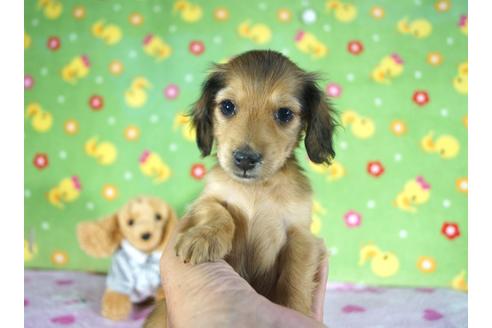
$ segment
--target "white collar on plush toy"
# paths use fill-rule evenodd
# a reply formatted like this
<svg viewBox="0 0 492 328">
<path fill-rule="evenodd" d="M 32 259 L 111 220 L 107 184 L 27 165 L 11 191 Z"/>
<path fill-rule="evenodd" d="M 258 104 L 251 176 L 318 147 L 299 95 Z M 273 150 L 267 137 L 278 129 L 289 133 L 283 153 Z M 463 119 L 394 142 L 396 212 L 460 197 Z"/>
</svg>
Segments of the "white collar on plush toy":
<svg viewBox="0 0 492 328">
<path fill-rule="evenodd" d="M 155 261 L 159 261 L 162 254 L 162 252 L 160 251 L 155 251 L 149 254 L 143 252 L 134 247 L 131 243 L 126 240 L 122 240 L 121 247 L 124 252 L 138 264 L 143 264 L 150 258 Z"/>
</svg>

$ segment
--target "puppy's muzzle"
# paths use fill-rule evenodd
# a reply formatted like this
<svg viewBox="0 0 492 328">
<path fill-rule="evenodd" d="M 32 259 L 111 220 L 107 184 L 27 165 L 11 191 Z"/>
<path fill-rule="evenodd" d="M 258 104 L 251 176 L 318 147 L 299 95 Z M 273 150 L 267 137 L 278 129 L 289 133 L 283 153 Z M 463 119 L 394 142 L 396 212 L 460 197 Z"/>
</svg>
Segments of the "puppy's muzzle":
<svg viewBox="0 0 492 328">
<path fill-rule="evenodd" d="M 233 151 L 233 156 L 235 165 L 244 172 L 254 169 L 257 165 L 261 162 L 262 158 L 261 154 L 257 153 L 248 146 Z"/>
</svg>

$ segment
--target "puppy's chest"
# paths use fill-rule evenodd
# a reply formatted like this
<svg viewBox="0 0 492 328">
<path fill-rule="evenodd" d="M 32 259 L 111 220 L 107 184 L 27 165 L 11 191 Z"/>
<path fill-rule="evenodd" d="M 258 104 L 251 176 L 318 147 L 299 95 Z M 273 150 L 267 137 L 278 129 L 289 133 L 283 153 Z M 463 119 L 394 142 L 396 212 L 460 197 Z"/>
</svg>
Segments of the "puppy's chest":
<svg viewBox="0 0 492 328">
<path fill-rule="evenodd" d="M 287 241 L 287 231 L 290 225 L 304 226 L 309 227 L 311 206 L 309 202 L 305 201 L 297 201 L 297 202 L 279 197 L 275 197 L 267 191 L 263 192 L 245 190 L 241 192 L 229 193 L 226 199 L 227 202 L 239 208 L 244 215 L 247 227 L 246 240 L 246 252 L 247 262 L 259 268 L 268 269 L 272 267 L 276 261 L 280 251 Z"/>
</svg>

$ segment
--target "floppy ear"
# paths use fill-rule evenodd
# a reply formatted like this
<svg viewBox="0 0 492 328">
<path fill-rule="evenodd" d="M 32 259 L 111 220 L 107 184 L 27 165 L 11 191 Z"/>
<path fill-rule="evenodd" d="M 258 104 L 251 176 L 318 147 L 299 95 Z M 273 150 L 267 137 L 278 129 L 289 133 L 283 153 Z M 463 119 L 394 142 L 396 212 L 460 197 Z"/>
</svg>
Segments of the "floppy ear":
<svg viewBox="0 0 492 328">
<path fill-rule="evenodd" d="M 159 211 L 161 215 L 167 219 L 163 227 L 162 241 L 156 249 L 164 251 L 166 245 L 170 238 L 175 227 L 177 223 L 177 217 L 175 211 L 171 207 L 171 206 L 166 203 L 159 198 L 151 197 L 147 197 L 148 201 L 151 203 L 153 208 Z"/>
<path fill-rule="evenodd" d="M 217 65 L 214 70 L 207 78 L 202 85 L 201 95 L 198 101 L 194 105 L 191 112 L 192 122 L 196 130 L 196 141 L 203 157 L 208 156 L 211 152 L 213 141 L 213 110 L 216 105 L 215 101 L 215 97 L 218 91 L 224 87 L 225 83 L 224 73 L 219 70 L 219 66 Z"/>
<path fill-rule="evenodd" d="M 101 220 L 97 221 L 79 223 L 77 227 L 77 236 L 81 249 L 89 255 L 98 258 L 107 257 L 112 255 L 118 247 L 122 239 L 122 235 L 120 231 L 116 213 Z"/>
<path fill-rule="evenodd" d="M 316 84 L 316 76 L 308 74 L 305 81 L 301 99 L 304 120 L 306 125 L 305 140 L 305 147 L 310 160 L 318 164 L 323 163 L 329 164 L 336 154 L 333 148 L 333 133 L 337 124 L 335 120 L 335 112 L 324 93 Z"/>
<path fill-rule="evenodd" d="M 176 213 L 175 212 L 170 206 L 166 204 L 167 210 L 167 219 L 166 223 L 164 227 L 161 244 L 159 245 L 158 249 L 164 251 L 165 248 L 170 239 L 175 228 L 178 222 Z"/>
</svg>

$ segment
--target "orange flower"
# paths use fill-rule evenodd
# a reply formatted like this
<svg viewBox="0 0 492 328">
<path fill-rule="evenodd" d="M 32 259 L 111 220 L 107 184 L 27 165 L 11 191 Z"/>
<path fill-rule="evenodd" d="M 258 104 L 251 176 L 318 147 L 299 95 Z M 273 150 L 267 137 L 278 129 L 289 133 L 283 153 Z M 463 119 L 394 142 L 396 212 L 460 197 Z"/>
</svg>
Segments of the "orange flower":
<svg viewBox="0 0 492 328">
<path fill-rule="evenodd" d="M 79 129 L 79 124 L 77 120 L 73 119 L 68 119 L 64 124 L 64 130 L 66 134 L 71 135 L 75 135 L 78 133 Z"/>
<path fill-rule="evenodd" d="M 129 125 L 124 131 L 124 134 L 125 138 L 129 141 L 134 141 L 139 139 L 140 135 L 140 130 L 138 127 L 133 125 Z"/>
<path fill-rule="evenodd" d="M 119 75 L 123 72 L 124 68 L 123 64 L 121 61 L 117 60 L 113 60 L 109 65 L 109 70 L 111 74 L 115 75 Z"/>
<path fill-rule="evenodd" d="M 370 12 L 372 17 L 375 19 L 380 19 L 384 18 L 385 12 L 383 8 L 378 6 L 373 6 L 375 7 L 372 7 Z"/>
<path fill-rule="evenodd" d="M 436 262 L 432 257 L 426 256 L 420 256 L 417 262 L 417 267 L 421 272 L 426 273 L 431 273 L 435 271 L 436 269 Z"/>
<path fill-rule="evenodd" d="M 140 13 L 136 12 L 133 13 L 128 16 L 129 23 L 135 26 L 139 26 L 139 25 L 143 24 L 144 20 L 144 18 Z"/>
<path fill-rule="evenodd" d="M 441 53 L 439 52 L 429 52 L 427 56 L 427 61 L 430 65 L 434 66 L 438 66 L 442 64 L 443 60 L 443 57 Z"/>
<path fill-rule="evenodd" d="M 450 10 L 451 6 L 451 1 L 449 0 L 437 0 L 434 5 L 436 11 L 441 12 L 446 12 Z"/>
<path fill-rule="evenodd" d="M 117 188 L 113 185 L 109 184 L 107 184 L 103 186 L 102 191 L 102 195 L 106 200 L 111 201 L 118 197 L 118 192 Z"/>
<path fill-rule="evenodd" d="M 406 124 L 403 121 L 399 120 L 393 120 L 390 126 L 390 129 L 393 134 L 397 136 L 401 136 L 407 132 L 407 128 Z"/>
<path fill-rule="evenodd" d="M 214 9 L 214 16 L 216 20 L 221 21 L 225 21 L 229 19 L 229 11 L 225 8 L 221 7 Z"/>
<path fill-rule="evenodd" d="M 463 123 L 466 128 L 468 128 L 468 119 L 467 115 L 465 115 L 462 120 Z"/>
<path fill-rule="evenodd" d="M 62 266 L 68 263 L 69 260 L 68 255 L 65 251 L 63 251 L 57 250 L 53 252 L 51 256 L 51 262 L 55 265 Z"/>
<path fill-rule="evenodd" d="M 456 186 L 458 190 L 459 191 L 463 193 L 467 193 L 468 191 L 468 181 L 467 177 L 461 177 L 456 180 Z"/>
<path fill-rule="evenodd" d="M 72 14 L 75 19 L 80 20 L 84 18 L 85 18 L 86 12 L 85 7 L 80 5 L 73 7 L 73 9 Z"/>
<path fill-rule="evenodd" d="M 285 8 L 282 8 L 277 11 L 277 17 L 280 22 L 284 22 L 285 23 L 290 22 L 292 18 L 292 15 L 291 11 Z"/>
</svg>

